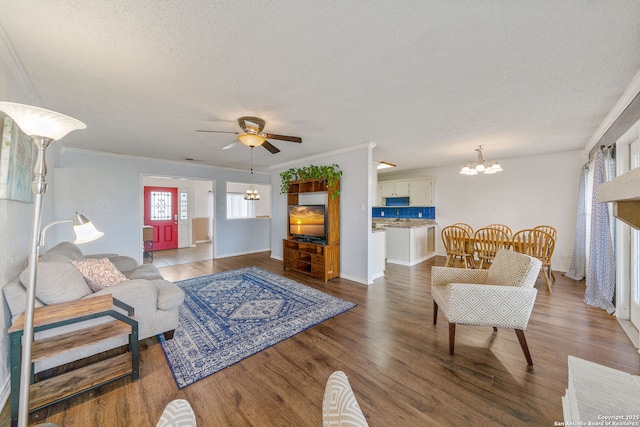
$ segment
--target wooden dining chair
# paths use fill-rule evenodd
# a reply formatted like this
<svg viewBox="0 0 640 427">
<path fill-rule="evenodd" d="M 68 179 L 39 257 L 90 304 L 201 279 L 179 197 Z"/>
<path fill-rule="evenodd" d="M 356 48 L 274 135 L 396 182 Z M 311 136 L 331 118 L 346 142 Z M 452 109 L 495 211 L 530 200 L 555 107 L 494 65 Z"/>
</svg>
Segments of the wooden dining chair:
<svg viewBox="0 0 640 427">
<path fill-rule="evenodd" d="M 509 237 L 506 233 L 497 228 L 492 228 L 486 227 L 477 230 L 474 234 L 473 252 L 478 260 L 476 266 L 481 269 L 486 269 L 490 267 L 497 253 L 501 249 L 509 249 L 511 245 Z"/>
<path fill-rule="evenodd" d="M 464 229 L 470 235 L 468 236 L 473 236 L 474 234 L 474 229 L 468 224 L 460 222 L 454 224 L 453 225 Z"/>
<path fill-rule="evenodd" d="M 512 229 L 508 226 L 504 224 L 490 224 L 485 227 L 486 228 L 494 228 L 500 230 L 505 233 L 506 233 L 509 238 L 513 235 Z"/>
<path fill-rule="evenodd" d="M 469 250 L 470 235 L 462 228 L 455 226 L 447 226 L 442 229 L 441 235 L 447 256 L 445 266 L 452 267 L 455 265 L 456 260 L 461 260 L 465 268 L 474 267 L 473 257 Z"/>
<path fill-rule="evenodd" d="M 550 273 L 550 261 L 554 250 L 555 242 L 552 236 L 548 233 L 538 229 L 526 229 L 516 232 L 512 238 L 512 246 L 515 251 L 537 258 L 542 261 L 541 269 L 549 292 L 552 292 Z"/>
<path fill-rule="evenodd" d="M 535 227 L 534 228 L 534 229 L 538 229 L 548 233 L 551 235 L 554 241 L 554 245 L 555 247 L 555 242 L 557 239 L 557 232 L 556 228 L 553 227 L 548 225 L 540 225 Z M 555 281 L 555 276 L 551 267 L 551 254 L 549 257 L 549 264 L 548 269 L 551 276 L 552 281 Z"/>
</svg>

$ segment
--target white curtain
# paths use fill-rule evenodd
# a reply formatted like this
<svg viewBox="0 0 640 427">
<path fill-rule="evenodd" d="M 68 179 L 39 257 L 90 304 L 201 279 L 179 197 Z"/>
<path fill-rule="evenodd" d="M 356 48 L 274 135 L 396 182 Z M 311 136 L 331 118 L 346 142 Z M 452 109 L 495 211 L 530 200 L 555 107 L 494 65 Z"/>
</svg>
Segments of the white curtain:
<svg viewBox="0 0 640 427">
<path fill-rule="evenodd" d="M 576 226 L 571 264 L 569 271 L 565 275 L 565 276 L 578 281 L 584 279 L 586 268 L 586 250 L 587 228 L 587 221 L 586 198 L 587 187 L 588 165 L 585 165 L 582 169 L 580 177 L 577 212 L 576 217 Z"/>
<path fill-rule="evenodd" d="M 585 297 L 585 302 L 590 305 L 605 309 L 609 313 L 613 313 L 615 309 L 614 301 L 616 280 L 615 261 L 611 228 L 610 210 L 607 203 L 601 203 L 597 201 L 597 190 L 599 185 L 615 175 L 612 148 L 600 148 L 595 152 L 592 198 L 588 269 Z"/>
<path fill-rule="evenodd" d="M 255 202 L 251 201 L 244 200 L 244 193 L 233 193 L 227 192 L 227 218 L 230 219 L 251 218 L 255 218 L 256 216 Z"/>
</svg>

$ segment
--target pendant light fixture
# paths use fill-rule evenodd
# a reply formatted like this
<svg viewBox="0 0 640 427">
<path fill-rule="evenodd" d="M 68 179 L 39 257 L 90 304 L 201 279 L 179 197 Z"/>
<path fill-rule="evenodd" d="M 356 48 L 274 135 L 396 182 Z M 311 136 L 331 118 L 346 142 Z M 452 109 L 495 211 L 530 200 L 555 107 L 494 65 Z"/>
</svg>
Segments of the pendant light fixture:
<svg viewBox="0 0 640 427">
<path fill-rule="evenodd" d="M 244 194 L 244 199 L 249 201 L 253 201 L 260 200 L 260 195 L 259 195 L 257 190 L 255 190 L 253 185 L 250 185 L 250 186 L 245 195 Z"/>
<path fill-rule="evenodd" d="M 482 144 L 474 150 L 478 152 L 476 161 L 468 163 L 463 167 L 459 173 L 465 175 L 477 175 L 478 173 L 491 174 L 502 171 L 502 167 L 496 162 L 492 162 L 485 160 L 482 153 L 483 149 Z"/>
</svg>

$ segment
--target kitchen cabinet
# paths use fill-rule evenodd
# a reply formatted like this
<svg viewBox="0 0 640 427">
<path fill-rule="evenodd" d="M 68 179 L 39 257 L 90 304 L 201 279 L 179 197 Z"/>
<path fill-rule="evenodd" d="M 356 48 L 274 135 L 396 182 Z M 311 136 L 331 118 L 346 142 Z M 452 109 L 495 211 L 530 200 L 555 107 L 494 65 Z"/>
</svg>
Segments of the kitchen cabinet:
<svg viewBox="0 0 640 427">
<path fill-rule="evenodd" d="M 435 179 L 431 177 L 420 178 L 405 180 L 399 180 L 381 181 L 378 185 L 378 202 L 380 206 L 386 206 L 386 198 L 395 197 L 409 197 L 409 202 L 410 206 L 434 206 Z"/>
<path fill-rule="evenodd" d="M 409 187 L 410 206 L 434 206 L 433 179 L 429 178 L 430 179 L 419 179 L 408 181 Z"/>
<path fill-rule="evenodd" d="M 386 226 L 386 232 L 387 262 L 407 266 L 412 266 L 432 257 L 436 255 L 435 250 L 435 224 L 430 225 L 407 227 L 402 227 Z"/>
<path fill-rule="evenodd" d="M 371 257 L 369 266 L 370 270 L 370 279 L 373 280 L 384 276 L 386 255 L 386 229 L 375 229 L 371 234 L 371 238 L 370 242 L 371 246 Z"/>
<path fill-rule="evenodd" d="M 379 194 L 381 198 L 392 197 L 404 197 L 409 196 L 409 185 L 408 181 L 389 181 L 385 182 L 381 182 L 379 185 Z"/>
</svg>

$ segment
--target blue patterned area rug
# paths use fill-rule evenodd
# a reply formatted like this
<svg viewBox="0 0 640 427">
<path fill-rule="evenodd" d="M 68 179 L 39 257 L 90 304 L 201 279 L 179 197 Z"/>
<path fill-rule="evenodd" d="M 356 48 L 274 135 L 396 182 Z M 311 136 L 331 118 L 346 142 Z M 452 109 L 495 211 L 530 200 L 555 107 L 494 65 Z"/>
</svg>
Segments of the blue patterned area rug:
<svg viewBox="0 0 640 427">
<path fill-rule="evenodd" d="M 354 307 L 354 303 L 336 297 L 257 267 L 249 267 L 175 282 L 186 292 L 185 302 L 180 310 L 178 327 L 172 340 L 164 340 L 163 335 L 158 336 L 178 386 L 181 389 L 266 348 Z"/>
</svg>

